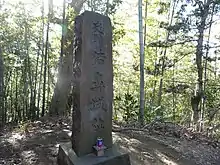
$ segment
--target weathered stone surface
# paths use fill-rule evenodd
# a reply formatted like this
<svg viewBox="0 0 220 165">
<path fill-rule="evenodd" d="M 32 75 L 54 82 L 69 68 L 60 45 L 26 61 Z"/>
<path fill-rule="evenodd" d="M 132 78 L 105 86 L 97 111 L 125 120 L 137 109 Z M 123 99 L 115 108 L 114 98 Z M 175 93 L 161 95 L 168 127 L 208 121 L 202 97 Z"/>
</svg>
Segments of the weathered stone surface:
<svg viewBox="0 0 220 165">
<path fill-rule="evenodd" d="M 112 112 L 113 90 L 113 77 L 112 54 L 112 29 L 110 19 L 107 17 L 94 12 L 86 11 L 75 19 L 75 59 L 73 69 L 74 67 L 74 79 L 75 85 L 73 89 L 73 115 L 72 138 L 72 146 L 77 156 L 82 156 L 91 153 L 95 144 L 97 137 L 102 137 L 105 145 L 109 149 L 112 145 Z"/>
<path fill-rule="evenodd" d="M 101 157 L 94 156 L 96 155 L 94 153 L 90 154 L 80 157 L 77 156 L 73 150 L 71 146 L 71 143 L 64 143 L 66 144 L 61 144 L 59 147 L 58 161 L 58 165 L 130 165 L 130 160 L 128 154 L 123 154 L 118 151 L 116 147 L 117 146 L 113 146 L 112 148 L 106 150 L 105 152 L 105 156 Z"/>
</svg>

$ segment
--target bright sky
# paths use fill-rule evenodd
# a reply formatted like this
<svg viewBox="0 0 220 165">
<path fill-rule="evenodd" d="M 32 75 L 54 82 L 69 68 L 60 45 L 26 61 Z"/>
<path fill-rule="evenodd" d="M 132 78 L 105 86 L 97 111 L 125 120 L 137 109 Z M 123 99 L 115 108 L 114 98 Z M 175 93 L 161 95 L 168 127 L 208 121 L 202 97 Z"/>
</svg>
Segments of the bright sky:
<svg viewBox="0 0 220 165">
<path fill-rule="evenodd" d="M 33 4 L 37 2 L 41 3 L 44 2 L 44 9 L 46 14 L 48 11 L 48 0 L 10 0 L 10 3 L 13 4 L 13 3 L 15 4 L 19 2 L 24 2 L 22 3 L 27 4 L 27 8 L 32 7 L 33 7 Z M 40 8 L 34 7 L 36 8 L 31 8 L 32 14 L 37 15 L 41 15 L 41 11 Z M 53 0 L 53 5 L 55 6 L 62 7 L 63 3 L 63 0 Z M 71 0 L 66 0 L 66 2 L 71 2 Z M 0 0 L 1 1 L 8 1 L 6 0 Z M 28 5 L 29 4 L 31 5 Z"/>
</svg>

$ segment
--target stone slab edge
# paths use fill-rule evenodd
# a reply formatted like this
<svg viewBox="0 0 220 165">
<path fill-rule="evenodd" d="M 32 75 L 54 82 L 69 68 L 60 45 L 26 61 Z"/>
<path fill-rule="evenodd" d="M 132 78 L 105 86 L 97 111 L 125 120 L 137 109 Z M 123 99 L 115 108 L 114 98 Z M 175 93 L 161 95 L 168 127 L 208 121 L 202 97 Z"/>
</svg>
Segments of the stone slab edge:
<svg viewBox="0 0 220 165">
<path fill-rule="evenodd" d="M 101 157 L 94 156 L 96 155 L 94 154 L 89 154 L 85 156 L 79 157 L 76 155 L 71 146 L 71 142 L 66 143 L 60 144 L 59 148 L 58 155 L 57 159 L 58 165 L 131 165 L 129 155 L 125 153 L 120 153 L 114 144 L 112 148 L 106 150 L 105 152 L 105 156 Z"/>
</svg>

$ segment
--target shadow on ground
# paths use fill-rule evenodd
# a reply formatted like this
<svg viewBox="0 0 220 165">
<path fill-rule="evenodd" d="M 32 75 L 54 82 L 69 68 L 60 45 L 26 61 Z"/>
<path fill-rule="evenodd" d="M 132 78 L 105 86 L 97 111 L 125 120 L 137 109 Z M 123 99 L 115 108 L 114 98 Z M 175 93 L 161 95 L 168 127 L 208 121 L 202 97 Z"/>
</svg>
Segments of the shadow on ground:
<svg viewBox="0 0 220 165">
<path fill-rule="evenodd" d="M 16 164 L 21 165 L 56 165 L 56 158 L 59 144 L 63 142 L 68 142 L 70 139 L 70 122 L 66 120 L 53 118 L 53 119 L 42 120 L 33 123 L 29 125 L 29 127 L 25 133 L 16 131 L 8 132 L 0 136 L 0 164 L 3 165 L 5 164 L 10 165 Z M 157 141 L 145 136 L 140 133 L 136 132 L 135 133 L 129 132 L 131 133 L 113 133 L 114 140 L 116 145 L 120 148 L 121 152 L 128 152 L 132 163 L 132 165 L 196 165 L 196 163 L 183 158 L 180 153 L 177 152 L 173 149 L 168 146 L 161 144 Z"/>
<path fill-rule="evenodd" d="M 192 161 L 186 159 L 179 153 L 174 150 L 168 146 L 160 143 L 157 141 L 145 136 L 140 134 L 141 133 L 123 133 L 117 134 L 119 133 L 115 134 L 115 140 L 122 152 L 128 152 L 130 156 L 132 163 L 132 164 L 137 165 L 196 165 L 196 163 Z"/>
<path fill-rule="evenodd" d="M 63 122 L 60 120 L 48 119 L 45 123 L 45 120 L 32 123 L 28 126 L 29 128 L 24 132 L 14 130 L 11 132 L 5 132 L 0 138 L 0 165 L 12 165 L 16 164 L 21 165 L 56 165 L 56 159 L 58 147 L 60 142 L 66 142 L 70 140 L 70 133 L 69 126 L 67 122 Z"/>
</svg>

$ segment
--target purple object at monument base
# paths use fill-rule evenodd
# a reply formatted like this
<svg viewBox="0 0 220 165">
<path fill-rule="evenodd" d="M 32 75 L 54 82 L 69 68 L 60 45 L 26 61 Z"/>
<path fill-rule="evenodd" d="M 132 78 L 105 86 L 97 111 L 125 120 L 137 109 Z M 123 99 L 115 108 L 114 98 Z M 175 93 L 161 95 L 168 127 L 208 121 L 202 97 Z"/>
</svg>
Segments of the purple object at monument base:
<svg viewBox="0 0 220 165">
<path fill-rule="evenodd" d="M 103 146 L 103 142 L 102 138 L 97 138 L 97 144 L 95 144 L 99 147 L 102 147 Z"/>
</svg>

